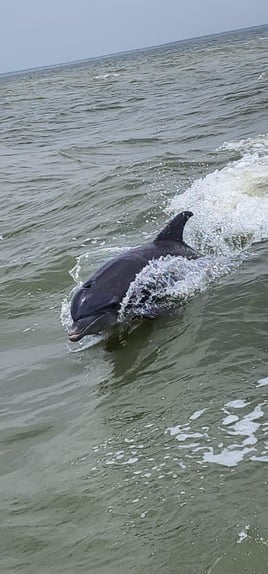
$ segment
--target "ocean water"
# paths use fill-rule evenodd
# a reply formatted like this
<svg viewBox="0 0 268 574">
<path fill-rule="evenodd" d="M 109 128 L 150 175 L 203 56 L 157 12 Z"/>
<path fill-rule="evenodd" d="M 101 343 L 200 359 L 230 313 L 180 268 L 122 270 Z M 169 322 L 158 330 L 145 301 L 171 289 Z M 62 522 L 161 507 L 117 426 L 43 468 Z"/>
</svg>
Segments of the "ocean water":
<svg viewBox="0 0 268 574">
<path fill-rule="evenodd" d="M 0 574 L 94 573 L 99 574 L 241 574 L 246 571 L 261 574 L 268 572 L 268 522 L 267 497 L 268 427 L 267 297 L 268 277 L 268 26 L 263 26 L 70 65 L 0 77 L 1 102 L 0 158 L 1 260 L 0 291 L 1 322 L 0 441 Z M 161 317 L 136 324 L 122 338 L 88 337 L 75 346 L 66 341 L 72 290 L 103 262 L 125 249 L 151 239 L 174 213 L 190 208 L 194 214 L 185 229 L 185 239 L 203 255 L 197 262 L 168 258 L 150 264 L 133 282 L 120 308 L 120 320 L 144 308 L 142 293 L 145 284 L 150 294 L 148 305 L 160 304 L 169 311 Z"/>
</svg>

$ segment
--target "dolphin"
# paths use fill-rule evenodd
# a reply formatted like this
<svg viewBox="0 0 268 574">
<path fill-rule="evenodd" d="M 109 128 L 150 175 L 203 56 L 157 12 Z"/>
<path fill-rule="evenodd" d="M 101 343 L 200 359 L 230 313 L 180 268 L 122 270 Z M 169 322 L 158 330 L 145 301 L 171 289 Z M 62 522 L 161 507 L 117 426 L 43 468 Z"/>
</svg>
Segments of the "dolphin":
<svg viewBox="0 0 268 574">
<path fill-rule="evenodd" d="M 68 333 L 69 340 L 75 342 L 90 334 L 94 334 L 110 330 L 116 326 L 118 319 L 118 312 L 122 301 L 131 283 L 139 272 L 152 260 L 169 255 L 185 257 L 189 259 L 197 259 L 200 255 L 183 241 L 183 232 L 185 224 L 193 214 L 191 211 L 183 211 L 175 216 L 160 232 L 155 239 L 151 242 L 128 250 L 104 264 L 74 293 L 71 303 L 71 314 L 73 323 Z"/>
</svg>

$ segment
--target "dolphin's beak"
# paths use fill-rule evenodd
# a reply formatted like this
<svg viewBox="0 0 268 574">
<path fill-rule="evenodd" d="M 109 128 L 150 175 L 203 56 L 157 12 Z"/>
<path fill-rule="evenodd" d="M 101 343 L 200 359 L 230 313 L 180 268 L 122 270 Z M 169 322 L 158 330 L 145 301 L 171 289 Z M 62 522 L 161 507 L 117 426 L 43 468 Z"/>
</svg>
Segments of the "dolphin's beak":
<svg viewBox="0 0 268 574">
<path fill-rule="evenodd" d="M 96 315 L 91 315 L 74 321 L 68 334 L 69 340 L 73 342 L 77 342 L 82 339 L 86 335 L 99 333 L 113 327 L 116 323 L 116 314 L 107 310 Z"/>
<path fill-rule="evenodd" d="M 69 340 L 73 342 L 77 342 L 84 336 L 83 333 L 80 333 L 76 332 L 75 326 L 72 326 L 71 330 L 69 331 L 68 332 L 68 336 Z"/>
<path fill-rule="evenodd" d="M 91 322 L 90 319 L 92 318 L 84 318 L 73 322 L 72 326 L 68 332 L 68 337 L 70 341 L 77 342 L 84 336 L 85 336 L 89 327 Z"/>
</svg>

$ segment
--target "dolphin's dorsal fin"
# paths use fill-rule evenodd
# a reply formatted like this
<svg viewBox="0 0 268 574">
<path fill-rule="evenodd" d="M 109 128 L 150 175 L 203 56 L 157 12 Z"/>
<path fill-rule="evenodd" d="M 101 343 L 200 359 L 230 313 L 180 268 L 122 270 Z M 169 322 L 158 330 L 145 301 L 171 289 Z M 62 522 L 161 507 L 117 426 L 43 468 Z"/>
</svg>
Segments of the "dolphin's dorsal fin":
<svg viewBox="0 0 268 574">
<path fill-rule="evenodd" d="M 184 211 L 175 216 L 161 231 L 157 236 L 154 242 L 165 241 L 172 241 L 183 242 L 183 233 L 184 227 L 189 218 L 193 216 L 193 213 L 190 211 Z"/>
</svg>

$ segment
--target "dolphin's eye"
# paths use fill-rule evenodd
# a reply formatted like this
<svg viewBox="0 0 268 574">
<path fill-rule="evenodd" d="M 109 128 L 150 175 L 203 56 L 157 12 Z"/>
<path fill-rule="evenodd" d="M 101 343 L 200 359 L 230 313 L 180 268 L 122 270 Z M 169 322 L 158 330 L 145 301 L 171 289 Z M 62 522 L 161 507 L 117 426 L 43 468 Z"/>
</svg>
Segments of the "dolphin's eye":
<svg viewBox="0 0 268 574">
<path fill-rule="evenodd" d="M 94 286 L 95 282 L 91 280 L 89 280 L 85 283 L 84 284 L 84 288 L 88 289 Z"/>
</svg>

